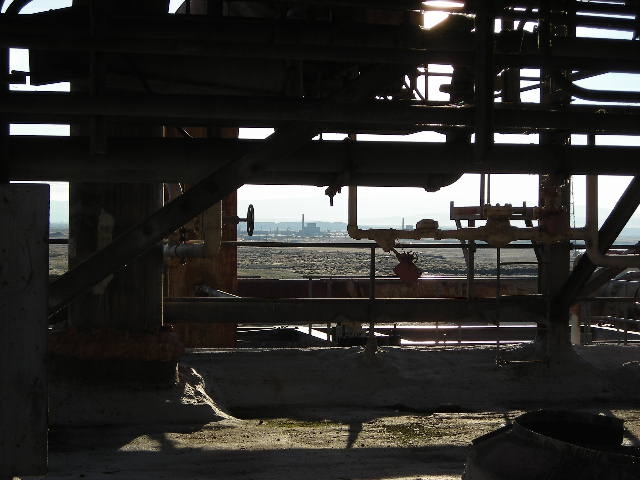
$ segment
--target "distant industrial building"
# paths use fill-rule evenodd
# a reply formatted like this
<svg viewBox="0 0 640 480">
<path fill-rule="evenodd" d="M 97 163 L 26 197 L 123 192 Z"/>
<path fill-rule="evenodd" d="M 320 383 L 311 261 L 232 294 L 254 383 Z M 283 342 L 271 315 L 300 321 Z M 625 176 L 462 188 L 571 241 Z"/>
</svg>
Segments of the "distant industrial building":
<svg viewBox="0 0 640 480">
<path fill-rule="evenodd" d="M 310 222 L 307 224 L 305 224 L 305 217 L 302 213 L 302 217 L 300 234 L 306 236 L 315 236 L 323 234 L 320 229 L 315 222 Z"/>
</svg>

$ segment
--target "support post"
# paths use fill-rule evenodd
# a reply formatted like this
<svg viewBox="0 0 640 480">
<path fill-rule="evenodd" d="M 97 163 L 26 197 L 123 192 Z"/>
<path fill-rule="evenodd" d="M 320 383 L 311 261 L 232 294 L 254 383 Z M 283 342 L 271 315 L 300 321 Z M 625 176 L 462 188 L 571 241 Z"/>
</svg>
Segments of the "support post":
<svg viewBox="0 0 640 480">
<path fill-rule="evenodd" d="M 162 323 L 162 248 L 157 242 L 142 255 L 130 261 L 119 271 L 115 271 L 76 297 L 68 307 L 68 324 L 73 329 L 50 336 L 50 345 L 53 364 L 59 372 L 70 377 L 85 375 L 88 369 L 97 378 L 105 380 L 162 381 L 173 381 L 176 373 L 170 369 L 164 370 L 165 353 L 163 339 L 160 334 Z M 162 207 L 162 186 L 158 183 L 144 180 L 145 183 L 108 183 L 101 180 L 95 183 L 71 182 L 69 186 L 69 267 L 71 271 L 111 243 L 113 239 Z M 126 136 L 145 138 L 161 136 L 161 128 L 109 122 L 99 115 L 90 118 L 88 132 L 85 125 L 72 125 L 72 135 L 90 135 L 89 150 L 93 162 L 102 163 L 106 150 L 106 138 Z M 101 54 L 91 50 L 89 65 L 90 78 L 87 85 L 77 81 L 72 86 L 73 91 L 88 91 L 90 97 L 115 90 L 105 83 L 104 63 Z M 124 1 L 100 2 L 94 0 L 74 0 L 74 6 L 88 5 L 91 32 L 97 35 L 105 16 L 126 6 Z M 159 7 L 159 2 L 145 1 L 125 8 L 141 15 L 147 15 Z M 130 335 L 138 341 L 145 343 L 149 350 L 144 352 L 134 347 L 128 350 L 122 347 L 123 336 Z M 83 344 L 83 353 L 67 346 L 78 343 Z M 125 361 L 128 368 L 122 370 L 121 361 Z M 167 360 L 169 364 L 175 361 L 173 357 Z"/>
<path fill-rule="evenodd" d="M 565 174 L 549 174 L 540 176 L 539 187 L 540 204 L 555 213 L 540 220 L 540 227 L 545 231 L 568 231 L 570 224 L 570 177 Z M 539 266 L 540 292 L 552 299 L 560 291 L 570 275 L 570 246 L 568 240 L 557 244 L 545 245 L 542 250 L 543 261 Z M 549 308 L 548 317 L 544 325 L 539 325 L 536 341 L 543 342 L 546 357 L 557 359 L 571 348 L 570 337 L 569 306 L 561 308 Z M 549 55 L 552 37 L 562 37 L 575 36 L 575 24 L 569 24 L 574 20 L 575 12 L 567 12 L 570 18 L 565 25 L 552 25 L 551 20 L 552 1 L 542 0 L 540 10 L 539 44 L 543 54 Z M 561 107 L 570 104 L 571 97 L 565 94 L 560 96 L 555 90 L 557 83 L 572 73 L 556 68 L 541 69 L 541 103 Z M 559 130 L 540 134 L 540 144 L 554 146 L 562 152 L 570 146 L 570 133 Z"/>
<path fill-rule="evenodd" d="M 495 79 L 494 54 L 494 11 L 493 0 L 476 2 L 477 8 L 475 25 L 476 37 L 475 66 L 475 93 L 474 97 L 475 109 L 475 163 L 481 165 L 485 164 L 488 153 L 493 143 L 494 131 L 494 101 Z M 483 209 L 484 198 L 481 198 L 481 206 Z M 481 190 L 484 197 L 484 183 Z"/>
<path fill-rule="evenodd" d="M 9 157 L 8 159 L 10 125 L 5 115 L 0 115 L 0 183 L 5 183 L 9 181 Z M 9 48 L 0 48 L 0 104 L 3 103 L 3 97 L 7 97 L 10 83 L 9 71 L 10 69 L 9 60 Z"/>
<path fill-rule="evenodd" d="M 40 184 L 0 185 L 0 224 L 4 232 L 0 237 L 0 479 L 17 476 L 46 474 L 47 465 L 47 369 L 46 365 L 48 324 L 47 316 L 48 259 L 49 201 L 49 186 Z"/>
</svg>

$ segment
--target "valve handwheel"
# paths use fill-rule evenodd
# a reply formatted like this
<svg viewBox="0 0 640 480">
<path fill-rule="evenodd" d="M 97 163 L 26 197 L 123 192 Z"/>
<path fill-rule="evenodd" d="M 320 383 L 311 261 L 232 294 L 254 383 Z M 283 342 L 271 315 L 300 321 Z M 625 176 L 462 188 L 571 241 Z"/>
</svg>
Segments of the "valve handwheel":
<svg viewBox="0 0 640 480">
<path fill-rule="evenodd" d="M 254 207 L 251 203 L 248 207 L 246 219 L 246 229 L 248 236 L 252 236 L 254 231 L 254 222 L 255 214 Z"/>
<path fill-rule="evenodd" d="M 251 203 L 248 207 L 247 213 L 245 218 L 241 218 L 237 216 L 229 216 L 223 217 L 223 223 L 233 223 L 237 225 L 241 222 L 246 222 L 246 231 L 248 236 L 252 236 L 254 231 L 255 219 L 255 212 L 254 207 Z"/>
</svg>

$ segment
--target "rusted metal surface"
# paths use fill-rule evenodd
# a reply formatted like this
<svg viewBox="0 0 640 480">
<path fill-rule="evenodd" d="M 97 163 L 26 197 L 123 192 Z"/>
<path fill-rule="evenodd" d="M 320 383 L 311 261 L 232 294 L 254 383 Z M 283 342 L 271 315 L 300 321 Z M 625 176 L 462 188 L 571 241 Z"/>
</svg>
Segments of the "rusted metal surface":
<svg viewBox="0 0 640 480">
<path fill-rule="evenodd" d="M 422 278 L 409 287 L 398 279 L 383 278 L 377 277 L 376 282 L 376 298 L 467 298 L 467 283 L 465 278 L 440 277 L 436 278 Z M 238 283 L 238 295 L 245 297 L 278 298 L 303 298 L 308 296 L 309 280 L 284 280 L 239 278 Z M 369 298 L 369 278 L 320 278 L 313 280 L 313 297 L 320 297 Z M 533 277 L 501 278 L 501 292 L 505 295 L 523 295 L 536 293 L 537 287 L 537 279 Z M 478 298 L 495 298 L 495 279 L 475 278 L 473 295 Z"/>
<path fill-rule="evenodd" d="M 178 257 L 167 259 L 168 263 L 165 273 L 165 295 L 172 297 L 184 297 L 197 295 L 196 286 L 203 285 L 235 294 L 237 272 L 236 249 L 235 245 L 224 245 L 217 253 L 210 255 L 204 246 L 201 254 L 198 258 L 183 259 Z M 234 348 L 236 341 L 236 328 L 235 324 L 211 325 L 181 323 L 174 326 L 176 332 L 187 347 L 226 348 Z M 205 234 L 207 230 L 206 223 L 213 222 L 221 231 L 216 233 L 223 241 L 236 241 L 236 225 L 220 223 L 220 217 L 236 216 L 236 193 L 233 192 L 221 201 L 220 209 L 213 207 L 206 210 L 183 227 L 190 231 L 190 237 L 206 242 Z M 236 138 L 238 133 L 236 129 L 224 129 L 188 128 L 188 133 L 193 137 L 217 136 L 223 138 Z M 167 128 L 166 133 L 169 137 L 179 135 L 174 129 Z M 170 241 L 174 243 L 180 241 L 179 234 L 173 234 Z M 189 185 L 182 187 L 188 192 Z"/>
</svg>

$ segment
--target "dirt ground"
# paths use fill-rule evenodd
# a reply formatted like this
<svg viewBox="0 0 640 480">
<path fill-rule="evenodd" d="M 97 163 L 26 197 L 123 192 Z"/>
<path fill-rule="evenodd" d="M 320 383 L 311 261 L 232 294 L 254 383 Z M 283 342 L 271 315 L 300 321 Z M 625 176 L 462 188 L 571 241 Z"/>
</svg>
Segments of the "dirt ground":
<svg viewBox="0 0 640 480">
<path fill-rule="evenodd" d="M 370 249 L 302 248 L 279 248 L 238 247 L 238 275 L 243 276 L 281 279 L 338 276 L 368 276 L 370 269 Z M 416 264 L 428 275 L 437 276 L 465 275 L 467 271 L 462 249 L 414 249 L 413 253 L 417 256 Z M 532 250 L 501 249 L 501 262 L 532 262 L 532 265 L 502 265 L 501 275 L 536 275 L 535 255 Z M 496 249 L 480 249 L 476 252 L 475 263 L 476 276 L 494 276 L 496 271 Z M 393 269 L 398 262 L 394 254 L 376 249 L 376 276 L 393 276 Z"/>
<path fill-rule="evenodd" d="M 460 479 L 471 440 L 512 421 L 519 411 L 493 412 L 409 414 L 392 410 L 341 409 L 319 409 L 291 412 L 287 417 L 222 420 L 204 425 L 183 426 L 159 425 L 144 427 L 102 427 L 90 429 L 55 429 L 52 433 L 49 479 L 80 478 L 147 479 L 240 479 L 244 480 L 319 479 L 368 479 L 403 480 L 432 479 L 447 480 Z M 628 442 L 640 434 L 640 415 L 637 411 L 616 410 L 605 412 L 627 419 Z"/>
<path fill-rule="evenodd" d="M 342 276 L 368 276 L 370 268 L 370 249 L 318 248 L 278 248 L 238 247 L 238 275 L 242 277 L 252 277 L 286 279 L 297 278 Z M 461 249 L 417 249 L 413 251 L 417 256 L 416 264 L 429 276 L 465 275 L 467 270 Z M 477 276 L 494 276 L 496 271 L 496 251 L 492 249 L 481 249 L 476 252 L 475 271 Z M 51 245 L 49 249 L 50 267 L 48 272 L 52 275 L 62 275 L 67 269 L 67 245 Z M 392 276 L 394 266 L 398 263 L 395 256 L 378 249 L 376 253 L 376 276 Z M 501 249 L 501 262 L 535 262 L 535 256 L 531 250 Z M 536 265 L 519 265 L 502 265 L 501 275 L 537 275 Z"/>
<path fill-rule="evenodd" d="M 568 357 L 558 364 L 532 362 L 496 364 L 497 355 L 506 360 L 525 359 L 526 349 L 464 348 L 383 348 L 372 357 L 360 348 L 192 351 L 180 367 L 181 382 L 172 389 L 155 391 L 68 384 L 56 380 L 52 386 L 49 473 L 46 479 L 239 479 L 243 480 L 320 479 L 381 480 L 460 479 L 472 439 L 507 424 L 524 411 L 539 408 L 582 409 L 625 419 L 625 444 L 640 446 L 640 347 L 603 346 L 577 347 L 577 355 Z"/>
</svg>

